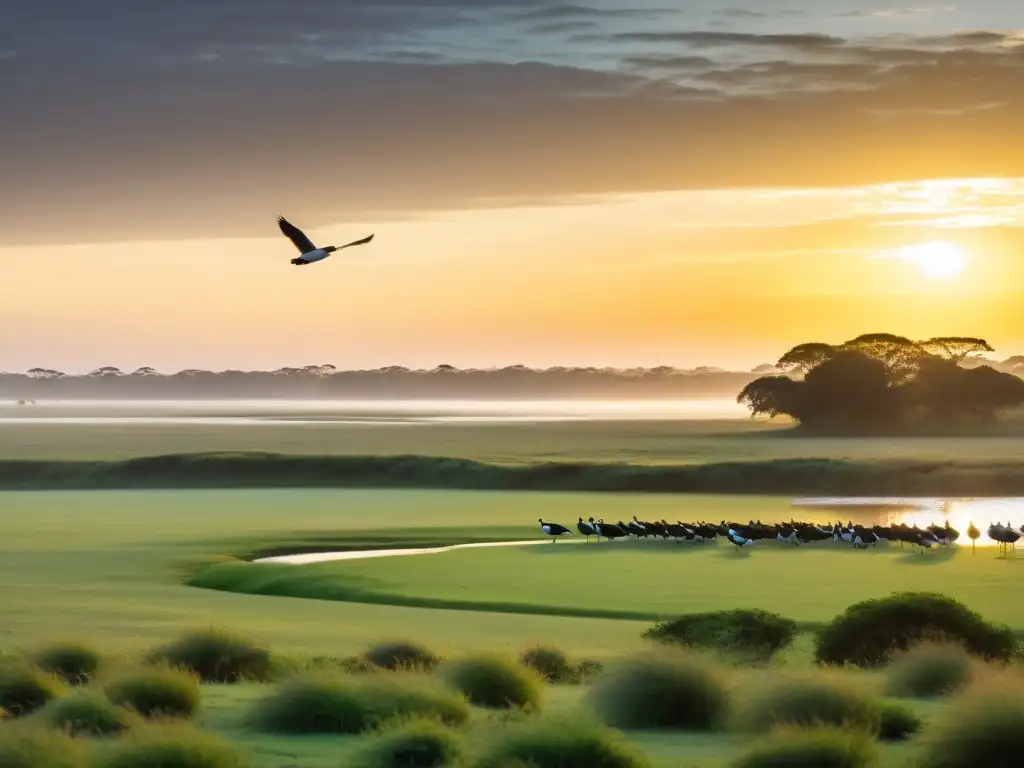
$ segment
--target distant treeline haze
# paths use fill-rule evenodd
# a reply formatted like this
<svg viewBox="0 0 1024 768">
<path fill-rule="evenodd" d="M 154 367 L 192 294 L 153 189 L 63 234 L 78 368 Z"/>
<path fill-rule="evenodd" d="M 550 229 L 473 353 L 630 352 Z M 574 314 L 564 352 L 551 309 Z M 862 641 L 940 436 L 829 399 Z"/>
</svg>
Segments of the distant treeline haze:
<svg viewBox="0 0 1024 768">
<path fill-rule="evenodd" d="M 874 432 L 940 424 L 985 424 L 995 421 L 998 411 L 1024 405 L 1024 356 L 996 363 L 981 356 L 993 350 L 984 339 L 968 337 L 944 337 L 918 341 L 890 334 L 866 334 L 838 345 L 815 342 L 798 345 L 782 356 L 775 367 L 786 373 L 761 376 L 744 387 L 737 399 L 755 415 L 788 416 L 807 428 L 829 431 Z"/>
</svg>

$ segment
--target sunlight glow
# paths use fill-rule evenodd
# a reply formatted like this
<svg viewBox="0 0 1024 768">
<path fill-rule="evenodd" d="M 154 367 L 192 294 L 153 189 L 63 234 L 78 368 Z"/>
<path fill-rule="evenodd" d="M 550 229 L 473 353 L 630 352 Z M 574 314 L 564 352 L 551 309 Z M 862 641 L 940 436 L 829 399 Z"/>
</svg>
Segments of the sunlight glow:
<svg viewBox="0 0 1024 768">
<path fill-rule="evenodd" d="M 942 280 L 949 280 L 957 276 L 964 270 L 966 259 L 962 250 L 957 246 L 946 241 L 933 241 L 926 243 L 907 247 L 893 253 L 892 257 L 916 264 L 923 274 L 933 279 Z"/>
</svg>

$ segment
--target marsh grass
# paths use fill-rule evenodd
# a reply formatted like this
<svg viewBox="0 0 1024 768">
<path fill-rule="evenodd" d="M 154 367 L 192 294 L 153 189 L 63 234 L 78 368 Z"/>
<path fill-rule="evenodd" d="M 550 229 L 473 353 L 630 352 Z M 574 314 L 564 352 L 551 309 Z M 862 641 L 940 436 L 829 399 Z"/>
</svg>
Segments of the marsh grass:
<svg viewBox="0 0 1024 768">
<path fill-rule="evenodd" d="M 250 762 L 243 753 L 217 737 L 185 725 L 151 725 L 129 732 L 124 738 L 99 750 L 97 758 L 92 761 L 89 768 L 248 768 Z"/>
<path fill-rule="evenodd" d="M 923 644 L 909 650 L 895 658 L 886 670 L 886 690 L 889 695 L 899 697 L 927 698 L 948 695 L 967 686 L 975 676 L 978 662 L 961 646 L 953 644 Z"/>
<path fill-rule="evenodd" d="M 80 689 L 64 697 L 53 700 L 36 713 L 33 719 L 39 723 L 53 729 L 64 731 L 74 736 L 108 736 L 120 734 L 139 724 L 139 717 L 132 712 L 111 702 L 101 691 Z"/>
<path fill-rule="evenodd" d="M 0 711 L 13 718 L 29 715 L 66 692 L 66 686 L 57 676 L 44 672 L 35 666 L 18 660 L 0 662 Z"/>
<path fill-rule="evenodd" d="M 919 738 L 920 748 L 918 765 L 924 768 L 1015 768 L 1021 765 L 1021 756 L 1024 752 L 1024 693 L 1021 688 L 1024 681 L 1020 674 L 1009 673 L 988 677 L 952 699 L 924 727 Z"/>
<path fill-rule="evenodd" d="M 152 719 L 179 718 L 189 718 L 196 714 L 201 704 L 202 694 L 198 677 L 188 671 L 164 666 L 152 666 L 124 672 L 103 683 L 102 689 L 114 704 L 131 709 L 143 717 Z"/>
<path fill-rule="evenodd" d="M 35 653 L 32 658 L 36 665 L 44 671 L 56 675 L 69 685 L 82 685 L 90 681 L 97 674 L 102 662 L 102 656 L 98 650 L 86 644 L 76 641 L 65 641 L 45 646 Z"/>
<path fill-rule="evenodd" d="M 787 727 L 778 730 L 758 742 L 732 764 L 733 768 L 867 768 L 876 764 L 878 752 L 871 734 L 837 727 L 800 728 Z"/>
<path fill-rule="evenodd" d="M 751 675 L 736 713 L 735 724 L 738 729 L 745 732 L 762 733 L 781 726 L 806 727 L 826 726 L 851 727 L 877 734 L 879 727 L 879 707 L 863 683 L 837 672 L 793 672 L 777 671 Z"/>
<path fill-rule="evenodd" d="M 418 719 L 397 723 L 376 734 L 368 735 L 348 763 L 353 768 L 440 768 L 454 764 L 463 757 L 465 750 L 462 737 L 439 721 Z"/>
<path fill-rule="evenodd" d="M 503 656 L 491 654 L 476 654 L 449 662 L 439 670 L 443 678 L 454 688 L 462 692 L 472 704 L 482 707 L 499 709 L 506 708 L 521 708 L 538 709 L 541 704 L 543 682 L 536 673 Z"/>
<path fill-rule="evenodd" d="M 146 660 L 151 663 L 164 664 L 189 670 L 206 683 L 234 683 L 248 681 L 264 681 L 268 679 L 271 668 L 271 659 L 269 651 L 253 642 L 217 628 L 187 633 L 177 640 L 152 651 Z"/>
</svg>

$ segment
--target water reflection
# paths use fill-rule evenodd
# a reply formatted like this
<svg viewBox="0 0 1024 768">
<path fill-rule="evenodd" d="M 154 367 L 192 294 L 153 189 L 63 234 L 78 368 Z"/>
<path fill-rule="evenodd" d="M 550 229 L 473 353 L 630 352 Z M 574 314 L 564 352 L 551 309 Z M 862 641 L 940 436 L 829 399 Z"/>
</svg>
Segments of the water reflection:
<svg viewBox="0 0 1024 768">
<path fill-rule="evenodd" d="M 901 523 L 923 527 L 933 524 L 943 525 L 946 521 L 961 534 L 958 544 L 962 546 L 971 544 L 967 536 L 967 528 L 973 522 L 981 533 L 976 546 L 994 546 L 998 544 L 986 535 L 990 523 L 1001 522 L 1019 530 L 1024 521 L 1024 498 L 968 498 L 964 499 L 934 498 L 865 497 L 861 498 L 823 497 L 793 499 L 794 517 L 816 522 L 851 521 L 865 525 L 891 525 Z"/>
</svg>

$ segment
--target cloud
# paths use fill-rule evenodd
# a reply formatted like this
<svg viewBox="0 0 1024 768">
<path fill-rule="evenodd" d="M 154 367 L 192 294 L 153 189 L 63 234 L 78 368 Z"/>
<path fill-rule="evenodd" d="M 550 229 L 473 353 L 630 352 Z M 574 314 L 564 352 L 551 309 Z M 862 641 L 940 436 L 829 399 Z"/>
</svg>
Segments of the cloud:
<svg viewBox="0 0 1024 768">
<path fill-rule="evenodd" d="M 762 46 L 814 50 L 839 46 L 846 42 L 843 38 L 817 33 L 779 34 L 761 34 L 738 32 L 701 31 L 640 31 L 616 33 L 610 36 L 614 40 L 633 42 L 664 43 L 682 43 L 699 47 L 730 45 L 745 46 Z"/>
</svg>

